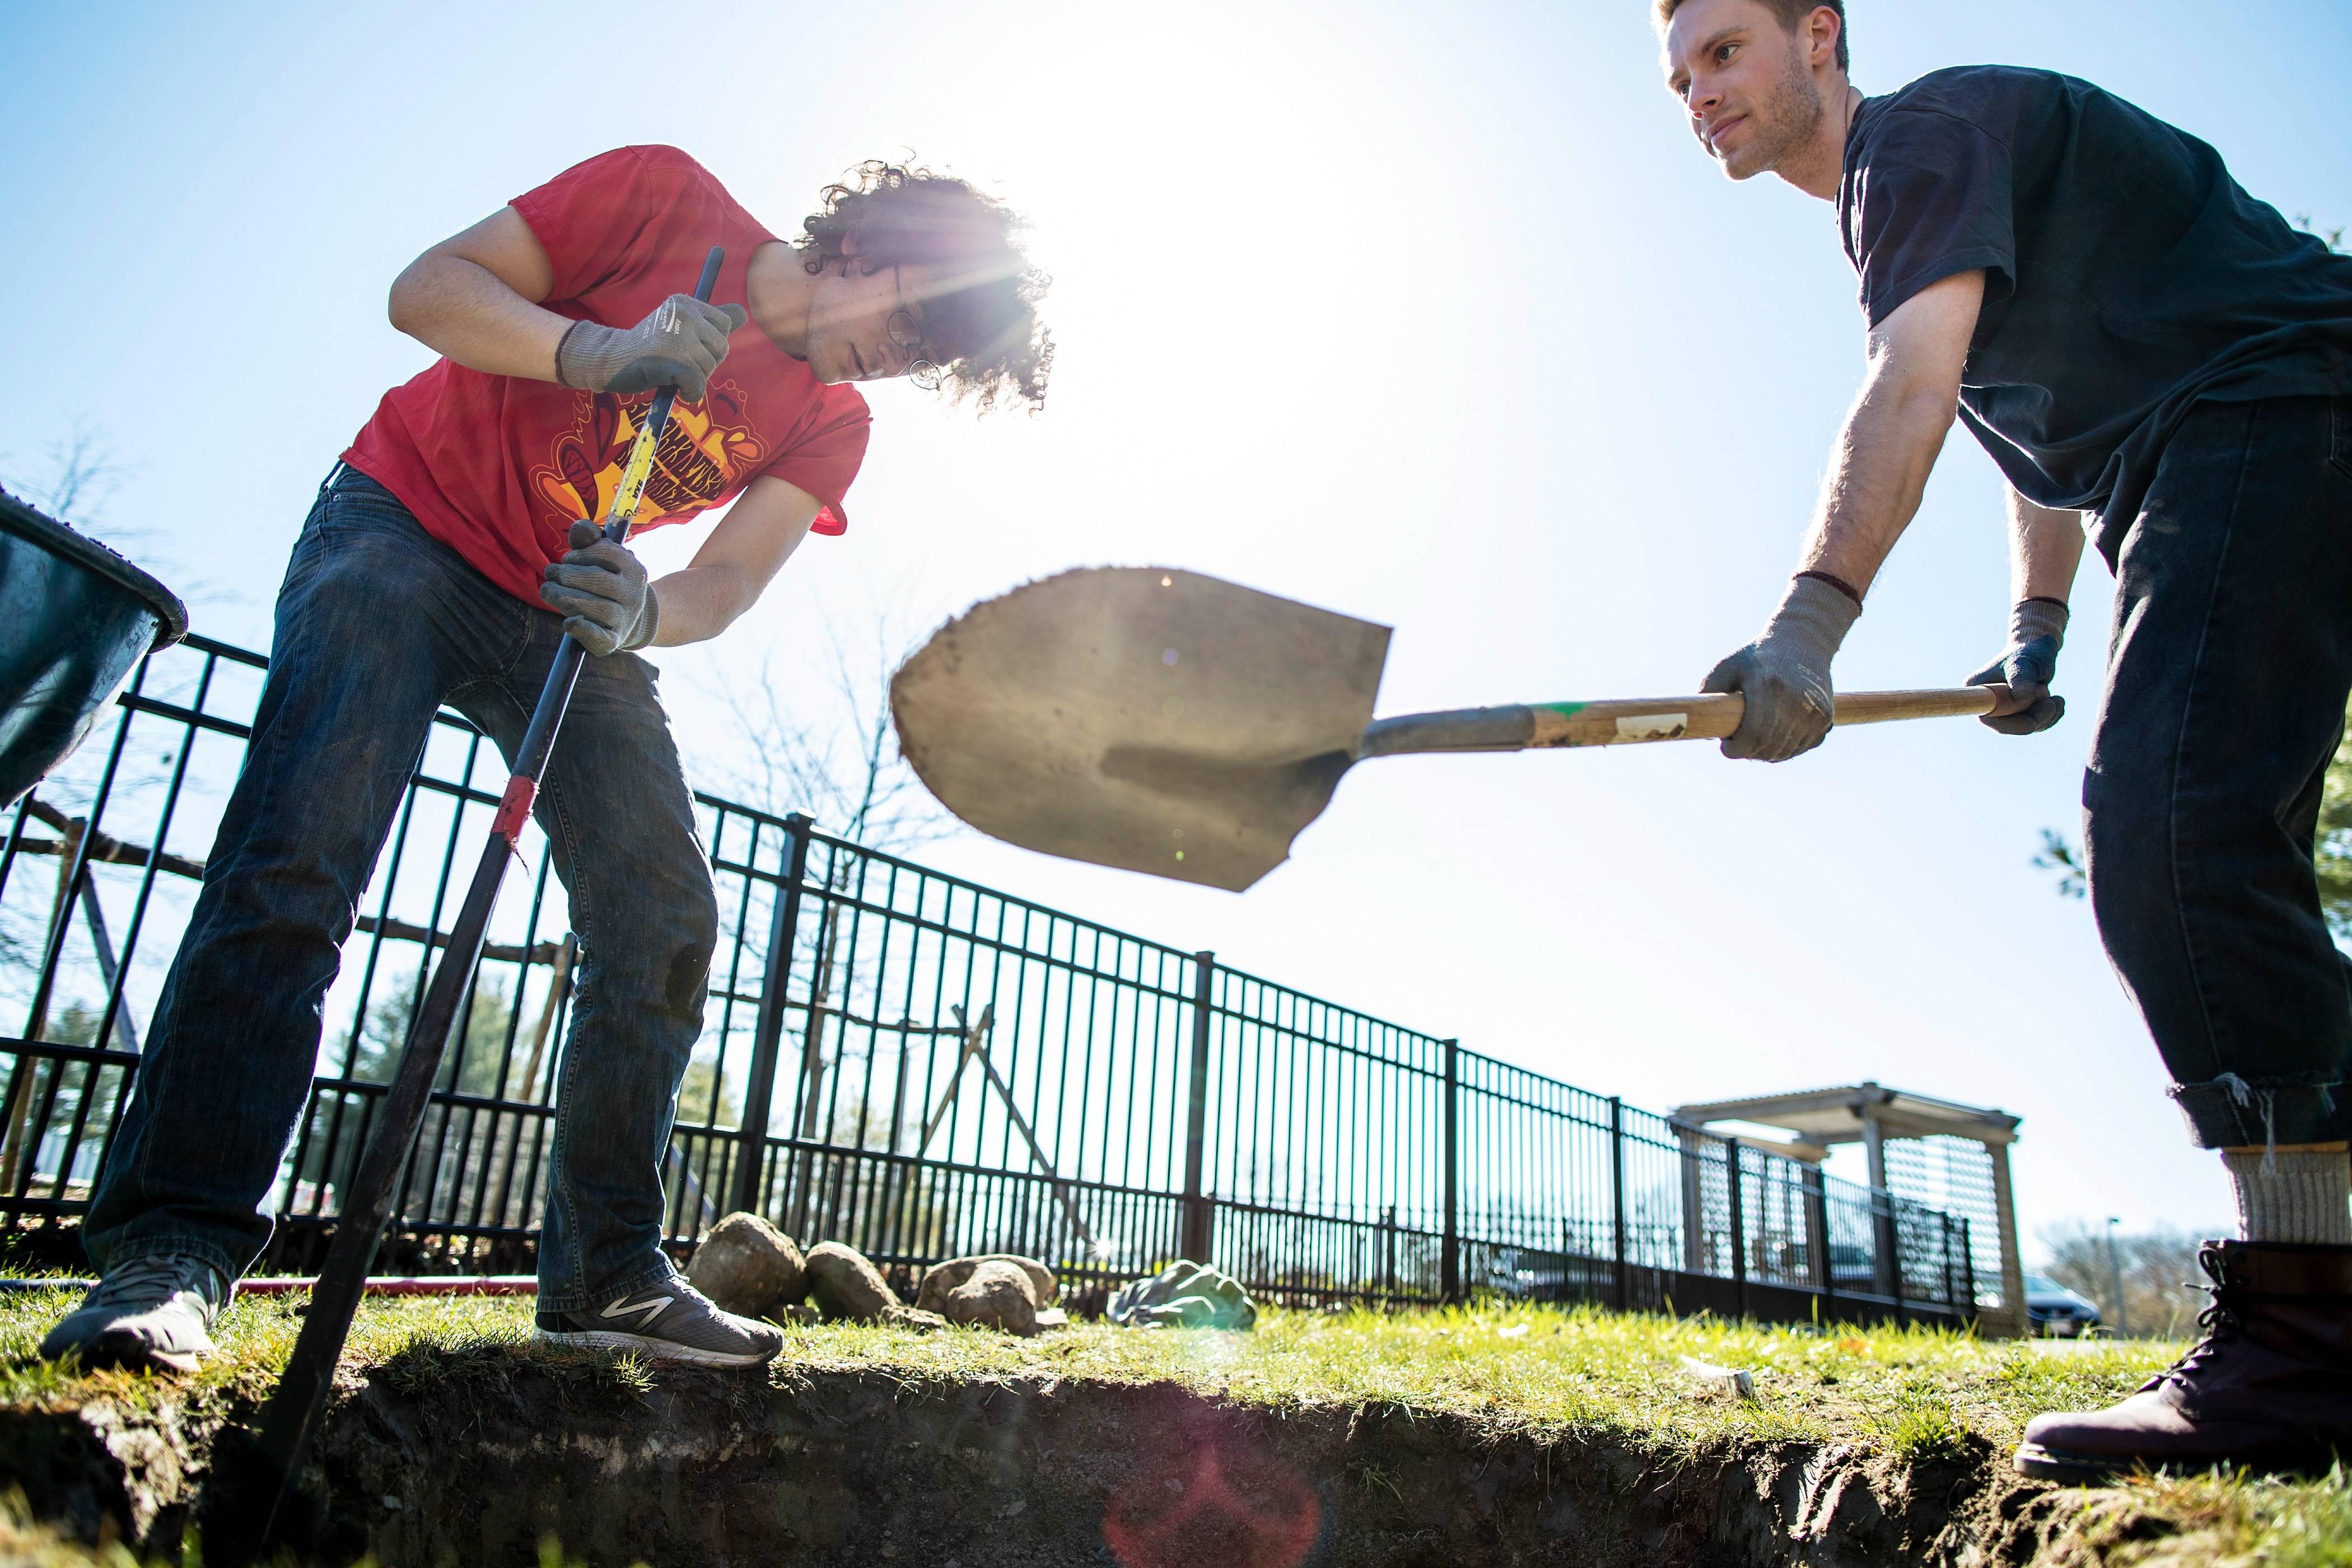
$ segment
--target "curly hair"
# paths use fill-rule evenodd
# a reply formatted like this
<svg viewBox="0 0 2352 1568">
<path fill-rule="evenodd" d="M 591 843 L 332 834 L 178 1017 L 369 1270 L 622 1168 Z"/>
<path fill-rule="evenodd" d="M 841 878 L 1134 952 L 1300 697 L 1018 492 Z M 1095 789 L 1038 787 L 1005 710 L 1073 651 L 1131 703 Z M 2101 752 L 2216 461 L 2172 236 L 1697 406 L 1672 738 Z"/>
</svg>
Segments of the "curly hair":
<svg viewBox="0 0 2352 1568">
<path fill-rule="evenodd" d="M 938 280 L 923 301 L 925 343 L 940 365 L 939 381 L 957 401 L 969 396 L 982 414 L 1009 398 L 1022 399 L 1033 412 L 1043 404 L 1054 354 L 1053 338 L 1036 312 L 1051 279 L 1031 263 L 1018 243 L 1026 223 L 1002 203 L 963 180 L 915 164 L 870 159 L 820 193 L 824 209 L 804 219 L 803 269 L 814 275 L 854 247 L 856 261 L 868 266 L 920 266 Z"/>
</svg>

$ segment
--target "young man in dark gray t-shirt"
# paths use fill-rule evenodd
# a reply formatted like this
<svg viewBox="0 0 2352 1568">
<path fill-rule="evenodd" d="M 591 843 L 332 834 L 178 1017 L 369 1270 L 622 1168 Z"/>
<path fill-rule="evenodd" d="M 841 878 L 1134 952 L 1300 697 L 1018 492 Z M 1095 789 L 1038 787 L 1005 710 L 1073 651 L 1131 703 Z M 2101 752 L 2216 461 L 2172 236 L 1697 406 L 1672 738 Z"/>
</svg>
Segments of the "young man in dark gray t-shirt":
<svg viewBox="0 0 2352 1568">
<path fill-rule="evenodd" d="M 1866 99 L 1850 84 L 1843 0 L 1653 0 L 1670 83 L 1700 142 L 1735 180 L 1768 172 L 1834 205 L 1868 325 L 1867 369 L 1793 578 L 1762 635 L 1716 666 L 1706 689 L 1745 693 L 1748 711 L 1726 754 L 1780 763 L 1821 744 L 1835 711 L 1830 666 L 1885 558 L 1911 518 L 1957 412 L 2009 479 L 2015 605 L 2006 648 L 1971 680 L 2008 682 L 2031 706 L 1989 725 L 2012 735 L 2047 730 L 2064 711 L 2050 689 L 2086 528 L 2119 579 L 2109 670 L 2084 794 L 2090 888 L 2103 941 L 2155 1037 L 2196 1142 L 2224 1154 L 2246 1239 L 2210 1244 L 2203 1258 L 2217 1288 L 2204 1342 L 2133 1398 L 2104 1413 L 2040 1416 L 2017 1456 L 2027 1474 L 2084 1481 L 2139 1464 L 2296 1466 L 2352 1447 L 2352 975 L 2323 921 L 2311 855 L 2322 786 L 2352 691 L 2352 265 L 2246 195 L 2210 147 L 2088 83 L 2048 72 L 1987 67 L 1938 71 L 1888 96 Z"/>
</svg>

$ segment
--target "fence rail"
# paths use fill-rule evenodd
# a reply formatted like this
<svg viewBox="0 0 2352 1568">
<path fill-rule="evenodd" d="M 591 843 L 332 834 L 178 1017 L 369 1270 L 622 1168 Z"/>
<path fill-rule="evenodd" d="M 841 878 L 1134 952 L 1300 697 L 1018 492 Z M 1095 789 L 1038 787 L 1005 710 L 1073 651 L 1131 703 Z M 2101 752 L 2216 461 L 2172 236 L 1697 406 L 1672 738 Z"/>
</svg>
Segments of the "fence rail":
<svg viewBox="0 0 2352 1568">
<path fill-rule="evenodd" d="M 900 1270 L 971 1250 L 1015 1250 L 1049 1259 L 1085 1294 L 1180 1255 L 1215 1261 L 1265 1298 L 1431 1303 L 1485 1294 L 1780 1318 L 1972 1318 L 1979 1292 L 1965 1222 L 1264 979 L 823 833 L 808 820 L 698 795 L 723 913 L 702 1037 L 687 1072 L 664 1171 L 668 1238 L 684 1250 L 728 1210 L 752 1207 L 803 1239 L 837 1238 Z M 0 1215 L 20 1253 L 68 1248 L 145 1047 L 144 1032 L 246 742 L 267 662 L 251 652 L 196 637 L 142 664 L 107 734 L 14 810 L 0 853 L 0 999 L 21 1007 L 19 1034 L 1 1037 Z M 534 827 L 531 889 L 499 914 L 399 1200 L 388 1268 L 511 1272 L 532 1260 L 579 944 Z M 471 725 L 442 713 L 420 758 L 331 991 L 312 1092 L 272 1192 L 275 1267 L 314 1264 L 373 1117 L 449 909 L 451 868 L 495 809 L 502 767 Z"/>
</svg>

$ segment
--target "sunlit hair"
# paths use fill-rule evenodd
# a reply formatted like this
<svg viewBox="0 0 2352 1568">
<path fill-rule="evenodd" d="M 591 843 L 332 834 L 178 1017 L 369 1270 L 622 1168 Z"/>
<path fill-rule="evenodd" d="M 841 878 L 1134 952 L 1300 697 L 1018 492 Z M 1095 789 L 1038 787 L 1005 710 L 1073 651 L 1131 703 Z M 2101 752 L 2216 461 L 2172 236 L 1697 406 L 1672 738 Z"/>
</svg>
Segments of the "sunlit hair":
<svg viewBox="0 0 2352 1568">
<path fill-rule="evenodd" d="M 1815 10 L 1825 8 L 1833 12 L 1840 20 L 1840 31 L 1836 47 L 1836 63 L 1841 70 L 1850 70 L 1850 52 L 1847 35 L 1845 0 L 1758 0 L 1780 20 L 1785 29 L 1794 35 Z M 1662 34 L 1685 0 L 1653 0 L 1654 22 Z"/>
<path fill-rule="evenodd" d="M 1051 280 L 1029 261 L 1019 242 L 1025 223 L 1007 206 L 965 181 L 914 164 L 875 160 L 860 163 L 822 192 L 823 209 L 804 219 L 803 268 L 814 275 L 852 248 L 861 268 L 920 267 L 930 276 L 920 300 L 925 351 L 940 369 L 940 382 L 959 400 L 969 396 L 982 414 L 1014 396 L 1034 410 L 1043 404 L 1054 354 L 1053 340 L 1035 310 Z"/>
</svg>

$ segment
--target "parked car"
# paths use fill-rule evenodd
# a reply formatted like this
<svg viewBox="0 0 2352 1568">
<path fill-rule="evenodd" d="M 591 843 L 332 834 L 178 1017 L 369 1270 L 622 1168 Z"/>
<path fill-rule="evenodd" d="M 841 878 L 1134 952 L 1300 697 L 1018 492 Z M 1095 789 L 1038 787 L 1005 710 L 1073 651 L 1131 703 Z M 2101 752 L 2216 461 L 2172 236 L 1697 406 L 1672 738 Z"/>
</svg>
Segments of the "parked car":
<svg viewBox="0 0 2352 1568">
<path fill-rule="evenodd" d="M 2027 1273 L 2024 1278 L 2027 1310 L 2034 1333 L 2048 1337 L 2074 1338 L 2088 1334 L 2102 1326 L 2103 1319 L 2098 1308 L 2087 1299 L 2043 1274 Z"/>
</svg>

